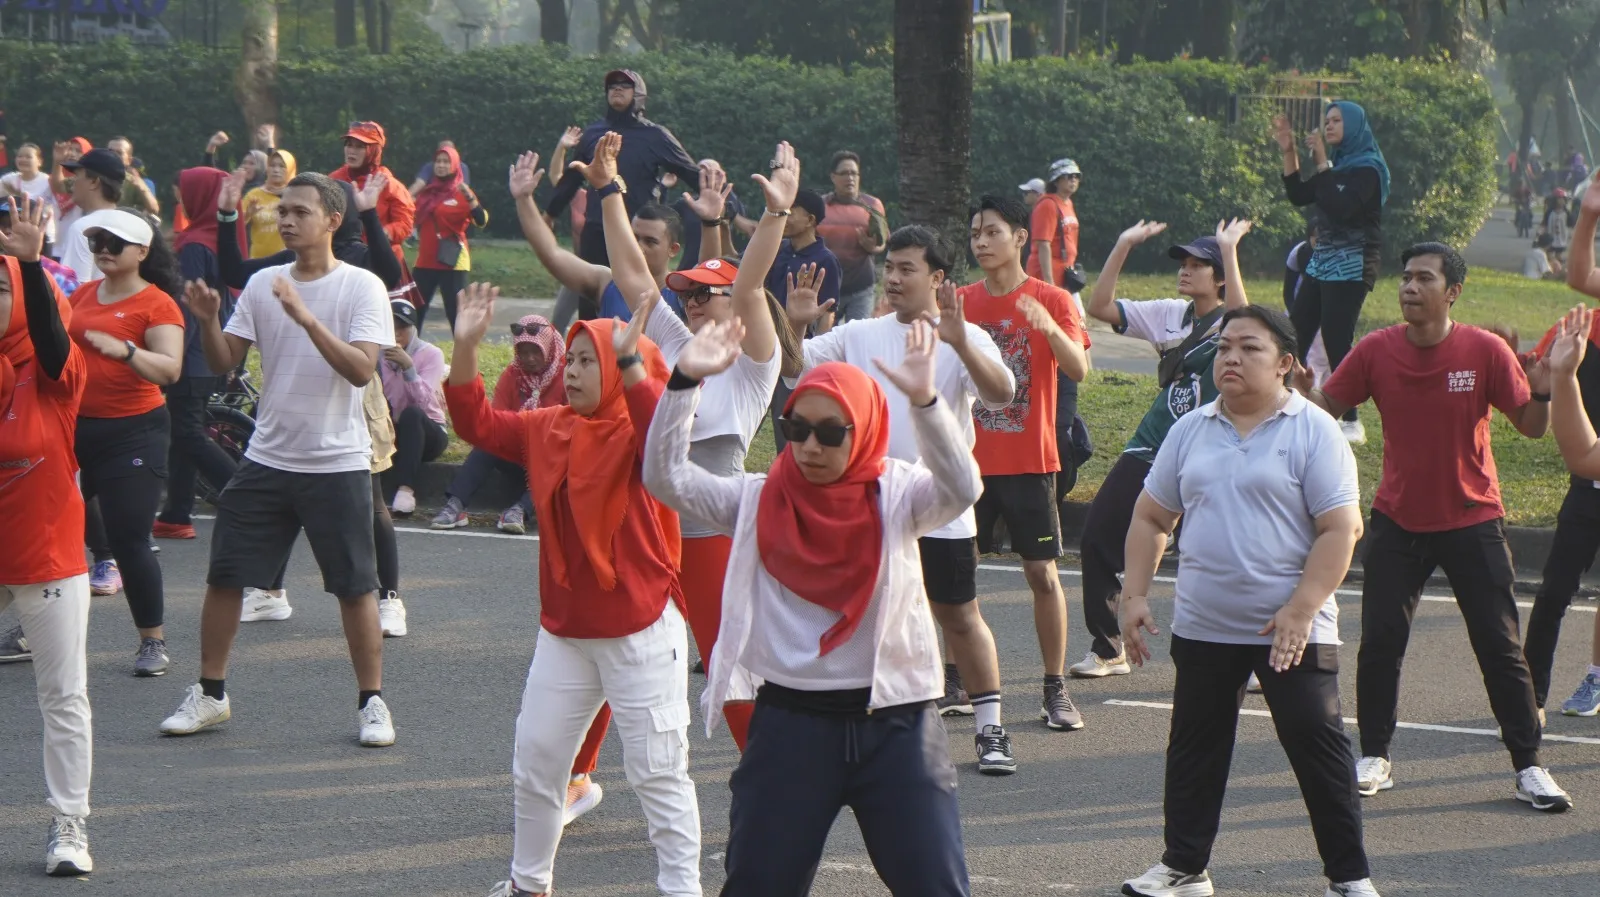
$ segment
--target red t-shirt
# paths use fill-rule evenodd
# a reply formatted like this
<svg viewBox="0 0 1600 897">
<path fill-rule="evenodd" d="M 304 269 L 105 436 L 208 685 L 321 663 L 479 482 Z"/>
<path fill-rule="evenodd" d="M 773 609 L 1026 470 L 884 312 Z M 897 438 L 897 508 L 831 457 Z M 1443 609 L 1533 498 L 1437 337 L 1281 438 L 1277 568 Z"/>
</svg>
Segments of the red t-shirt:
<svg viewBox="0 0 1600 897">
<path fill-rule="evenodd" d="M 1075 263 L 1078 250 L 1079 224 L 1071 199 L 1055 194 L 1046 194 L 1035 204 L 1030 217 L 1029 242 L 1043 241 L 1049 244 L 1055 285 L 1062 286 L 1065 282 L 1065 271 Z M 1028 258 L 1026 272 L 1030 277 L 1041 278 L 1039 255 L 1036 247 Z"/>
<path fill-rule="evenodd" d="M 1494 407 L 1508 414 L 1530 402 L 1531 394 L 1526 376 L 1509 346 L 1493 333 L 1458 322 L 1440 344 L 1422 349 L 1406 339 L 1406 325 L 1396 325 L 1370 333 L 1356 344 L 1321 390 L 1338 403 L 1354 407 L 1372 397 L 1381 415 L 1384 435 L 1382 478 L 1372 506 L 1408 531 L 1423 533 L 1459 529 L 1504 516 L 1495 462 L 1491 450 L 1490 423 Z"/>
<path fill-rule="evenodd" d="M 80 286 L 69 299 L 74 311 L 68 329 L 73 340 L 82 350 L 87 366 L 88 382 L 78 413 L 88 418 L 121 418 L 148 413 L 164 404 L 164 397 L 159 386 L 141 377 L 127 363 L 104 356 L 87 341 L 84 334 L 90 330 L 105 332 L 120 341 L 131 340 L 141 348 L 147 348 L 145 335 L 148 328 L 160 325 L 184 326 L 182 311 L 172 297 L 153 285 L 127 298 L 111 304 L 102 304 L 97 297 L 104 280 L 95 280 Z"/>
<path fill-rule="evenodd" d="M 0 518 L 9 522 L 0 555 L 0 584 L 18 586 L 62 580 L 88 572 L 84 551 L 84 504 L 76 480 L 78 469 L 74 448 L 77 412 L 87 379 L 84 353 L 73 344 L 59 380 L 45 378 L 35 361 L 18 368 L 11 409 L 0 415 Z"/>
<path fill-rule="evenodd" d="M 1018 300 L 1029 295 L 1041 303 L 1070 339 L 1089 345 L 1075 304 L 1067 291 L 1030 277 L 1017 289 L 1003 296 L 992 296 L 982 280 L 959 289 L 967 320 L 990 334 L 1017 383 L 1013 402 L 996 412 L 975 403 L 973 412 L 976 428 L 974 454 L 983 475 L 1042 474 L 1061 470 L 1055 433 L 1058 365 L 1045 335 L 1034 330 L 1017 307 Z"/>
</svg>

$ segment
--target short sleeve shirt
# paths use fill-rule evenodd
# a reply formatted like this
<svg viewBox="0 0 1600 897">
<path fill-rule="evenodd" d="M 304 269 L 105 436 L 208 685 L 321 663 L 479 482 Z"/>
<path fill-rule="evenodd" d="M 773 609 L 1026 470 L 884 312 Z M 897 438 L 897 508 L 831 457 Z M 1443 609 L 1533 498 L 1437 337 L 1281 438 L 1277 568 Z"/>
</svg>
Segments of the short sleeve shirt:
<svg viewBox="0 0 1600 897">
<path fill-rule="evenodd" d="M 831 193 L 826 196 L 825 217 L 817 227 L 817 233 L 838 260 L 842 271 L 842 293 L 852 293 L 872 288 L 876 280 L 876 269 L 871 255 L 860 247 L 860 238 L 874 228 L 874 215 L 881 219 L 885 212 L 881 200 L 868 194 L 859 194 L 854 201 L 843 201 Z"/>
<path fill-rule="evenodd" d="M 87 572 L 84 549 L 84 504 L 77 483 L 78 465 L 74 450 L 76 420 L 87 377 L 84 353 L 74 343 L 59 379 L 46 378 L 35 361 L 17 368 L 11 407 L 0 418 L 0 514 L 10 523 L 0 555 L 0 583 L 14 586 L 51 582 Z"/>
<path fill-rule="evenodd" d="M 1440 532 L 1472 526 L 1504 515 L 1489 433 L 1493 408 L 1509 414 L 1531 401 L 1530 385 L 1515 355 L 1499 336 L 1458 321 L 1440 344 L 1421 348 L 1409 342 L 1404 323 L 1375 331 L 1360 340 L 1321 389 L 1326 396 L 1352 408 L 1371 398 L 1381 414 L 1384 436 L 1382 478 L 1372 505 L 1408 532 Z"/>
<path fill-rule="evenodd" d="M 1057 287 L 1065 284 L 1065 271 L 1077 261 L 1079 224 L 1072 201 L 1057 194 L 1045 194 L 1035 205 L 1030 216 L 1029 243 L 1045 242 L 1049 245 L 1053 268 L 1052 273 Z M 1026 269 L 1030 277 L 1041 277 L 1041 267 L 1037 250 L 1029 256 Z"/>
<path fill-rule="evenodd" d="M 997 411 L 978 405 L 973 411 L 977 430 L 974 454 L 984 476 L 1052 473 L 1060 470 L 1056 431 L 1058 366 L 1046 335 L 1033 329 L 1016 305 L 1026 296 L 1039 301 L 1070 339 L 1088 345 L 1079 314 L 1069 292 L 1029 276 L 1016 290 L 1002 296 L 992 296 L 982 280 L 960 289 L 966 317 L 990 336 L 1017 384 L 1012 403 Z"/>
<path fill-rule="evenodd" d="M 1163 508 L 1184 515 L 1172 632 L 1182 638 L 1231 644 L 1271 644 L 1272 636 L 1258 634 L 1295 592 L 1315 539 L 1315 519 L 1332 510 L 1360 503 L 1355 458 L 1335 419 L 1292 392 L 1281 409 L 1241 439 L 1216 400 L 1174 424 L 1146 479 L 1144 491 Z M 1331 592 L 1314 616 L 1311 643 L 1339 645 L 1337 604 Z"/>
<path fill-rule="evenodd" d="M 182 312 L 174 298 L 153 285 L 131 296 L 111 304 L 99 302 L 99 292 L 105 281 L 97 280 L 81 286 L 70 299 L 73 310 L 68 332 L 85 354 L 88 382 L 78 413 L 86 418 L 119 418 L 145 414 L 163 405 L 165 400 L 160 387 L 142 377 L 127 363 L 104 356 L 88 342 L 85 333 L 91 330 L 103 332 L 120 341 L 131 341 L 141 348 L 147 348 L 146 333 L 149 328 L 160 325 L 185 326 Z"/>
<path fill-rule="evenodd" d="M 1178 377 L 1160 391 L 1123 451 L 1148 462 L 1152 460 L 1174 422 L 1195 409 L 1216 399 L 1218 392 L 1213 376 L 1213 364 L 1217 350 L 1222 310 L 1220 306 L 1206 319 L 1207 335 L 1185 352 Z M 1196 324 L 1193 302 L 1183 299 L 1159 299 L 1144 301 L 1117 300 L 1121 320 L 1117 332 L 1147 341 L 1161 354 L 1180 351 Z"/>
<path fill-rule="evenodd" d="M 274 469 L 299 473 L 328 473 L 370 469 L 371 444 L 362 403 L 362 388 L 351 384 L 327 362 L 304 329 L 287 316 L 271 287 L 278 276 L 292 279 L 305 305 L 336 337 L 347 342 L 367 342 L 382 348 L 395 346 L 392 315 L 385 287 L 376 274 L 344 263 L 314 282 L 294 281 L 291 264 L 264 268 L 249 280 L 224 331 L 254 342 L 261 356 L 263 381 L 256 428 L 245 457 Z"/>
<path fill-rule="evenodd" d="M 838 260 L 819 238 L 802 249 L 795 249 L 790 240 L 784 240 L 777 256 L 765 280 L 765 286 L 781 304 L 786 304 L 789 275 L 798 273 L 801 268 L 815 263 L 824 274 L 818 290 L 818 302 L 838 301 L 841 291 L 841 268 Z"/>
</svg>

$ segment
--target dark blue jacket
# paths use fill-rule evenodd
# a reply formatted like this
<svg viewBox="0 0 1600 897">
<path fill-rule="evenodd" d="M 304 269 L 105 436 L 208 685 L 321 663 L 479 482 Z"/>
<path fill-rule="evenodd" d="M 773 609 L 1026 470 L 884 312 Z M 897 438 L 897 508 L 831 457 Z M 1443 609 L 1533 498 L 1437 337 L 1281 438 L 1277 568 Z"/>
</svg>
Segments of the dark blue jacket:
<svg viewBox="0 0 1600 897">
<path fill-rule="evenodd" d="M 618 173 L 627 186 L 625 201 L 630 217 L 642 206 L 653 199 L 659 171 L 675 172 L 683 186 L 693 190 L 698 187 L 699 172 L 697 164 L 668 129 L 643 117 L 637 99 L 633 110 L 618 112 L 609 109 L 605 118 L 588 126 L 570 158 L 576 161 L 591 162 L 596 143 L 607 131 L 617 131 L 623 139 L 618 159 Z M 585 186 L 584 177 L 578 171 L 569 169 L 558 182 L 546 209 L 551 216 L 558 216 L 567 209 L 577 190 Z M 602 225 L 601 199 L 593 189 L 587 193 L 586 229 L 600 229 Z"/>
</svg>

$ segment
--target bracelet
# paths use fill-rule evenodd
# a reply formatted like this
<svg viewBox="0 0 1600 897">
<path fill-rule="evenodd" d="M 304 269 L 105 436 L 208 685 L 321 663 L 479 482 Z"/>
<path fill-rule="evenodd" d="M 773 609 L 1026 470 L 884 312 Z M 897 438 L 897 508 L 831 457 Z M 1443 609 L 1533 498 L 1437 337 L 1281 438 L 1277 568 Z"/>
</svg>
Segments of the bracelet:
<svg viewBox="0 0 1600 897">
<path fill-rule="evenodd" d="M 934 396 L 927 404 L 915 406 L 924 409 L 932 407 L 938 403 L 938 395 L 936 392 Z"/>
<path fill-rule="evenodd" d="M 623 356 L 617 356 L 617 366 L 619 370 L 625 370 L 634 365 L 643 363 L 641 353 L 636 352 Z"/>
<path fill-rule="evenodd" d="M 1532 401 L 1549 403 L 1551 400 L 1551 394 L 1545 393 L 1531 392 L 1531 399 Z"/>
<path fill-rule="evenodd" d="M 219 210 L 217 217 L 219 222 L 226 223 L 231 223 L 237 221 L 239 214 L 237 210 L 224 212 Z"/>
<path fill-rule="evenodd" d="M 702 219 L 702 228 L 720 228 L 725 223 L 725 219 L 721 218 L 708 220 Z"/>
<path fill-rule="evenodd" d="M 767 215 L 775 217 L 786 217 L 790 216 L 792 210 L 774 210 L 769 208 L 765 211 Z"/>
</svg>

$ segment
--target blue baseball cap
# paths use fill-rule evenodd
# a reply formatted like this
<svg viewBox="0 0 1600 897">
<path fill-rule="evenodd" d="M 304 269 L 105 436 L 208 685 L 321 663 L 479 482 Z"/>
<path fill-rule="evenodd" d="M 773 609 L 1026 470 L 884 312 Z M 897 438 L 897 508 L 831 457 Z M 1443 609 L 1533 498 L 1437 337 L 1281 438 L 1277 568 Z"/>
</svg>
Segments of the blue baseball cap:
<svg viewBox="0 0 1600 897">
<path fill-rule="evenodd" d="M 1223 266 L 1222 254 L 1218 242 L 1214 236 L 1202 236 L 1187 244 L 1175 245 L 1169 248 L 1168 254 L 1170 258 L 1180 261 L 1192 257 L 1202 260 L 1218 268 Z"/>
</svg>

